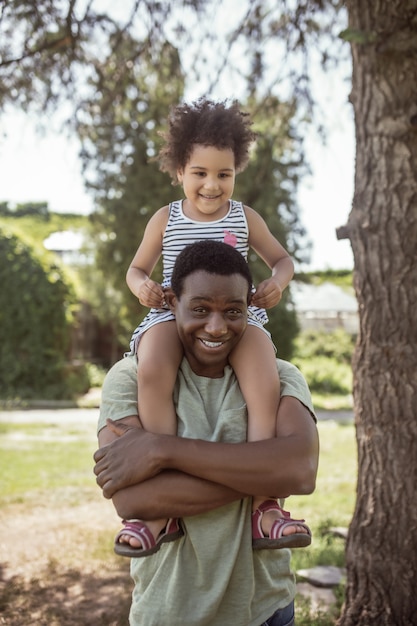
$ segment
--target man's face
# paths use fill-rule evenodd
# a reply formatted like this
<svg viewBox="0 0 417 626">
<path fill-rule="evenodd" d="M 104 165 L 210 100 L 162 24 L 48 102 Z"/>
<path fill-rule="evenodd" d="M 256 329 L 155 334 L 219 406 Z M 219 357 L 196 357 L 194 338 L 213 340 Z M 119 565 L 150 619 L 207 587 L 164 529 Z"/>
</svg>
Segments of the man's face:
<svg viewBox="0 0 417 626">
<path fill-rule="evenodd" d="M 178 333 L 184 348 L 185 354 L 194 372 L 201 376 L 215 378 L 223 376 L 223 371 L 228 362 L 228 356 L 243 335 L 247 325 L 247 300 L 248 284 L 244 277 L 239 274 L 233 274 L 229 276 L 223 276 L 202 271 L 196 271 L 188 276 L 184 282 L 184 287 L 180 300 L 173 296 L 170 301 L 172 310 L 175 314 Z"/>
</svg>

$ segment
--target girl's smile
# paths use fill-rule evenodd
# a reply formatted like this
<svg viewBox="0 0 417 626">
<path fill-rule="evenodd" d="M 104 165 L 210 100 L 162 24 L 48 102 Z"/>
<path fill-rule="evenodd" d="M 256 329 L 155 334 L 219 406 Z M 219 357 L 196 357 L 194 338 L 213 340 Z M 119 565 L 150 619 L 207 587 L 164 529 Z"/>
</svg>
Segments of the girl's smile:
<svg viewBox="0 0 417 626">
<path fill-rule="evenodd" d="M 231 149 L 219 149 L 213 146 L 204 146 L 196 144 L 193 149 L 189 160 L 184 169 L 178 171 L 178 180 L 182 185 L 186 199 L 182 206 L 186 216 L 197 221 L 212 221 L 220 219 L 226 215 L 229 209 L 229 201 L 233 193 L 235 178 L 235 173 L 234 155 Z"/>
</svg>

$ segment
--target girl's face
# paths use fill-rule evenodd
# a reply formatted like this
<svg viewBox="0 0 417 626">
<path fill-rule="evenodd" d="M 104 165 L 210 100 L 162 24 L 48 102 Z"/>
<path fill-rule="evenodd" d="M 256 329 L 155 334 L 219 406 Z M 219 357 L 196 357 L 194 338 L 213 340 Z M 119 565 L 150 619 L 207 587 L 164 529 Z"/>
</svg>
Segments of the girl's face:
<svg viewBox="0 0 417 626">
<path fill-rule="evenodd" d="M 182 184 L 186 200 L 184 204 L 184 211 L 187 216 L 198 221 L 211 221 L 225 217 L 229 208 L 229 201 L 233 192 L 235 180 L 235 170 L 234 155 L 231 149 L 219 149 L 215 147 L 196 144 L 184 169 L 177 172 L 179 182 Z"/>
</svg>

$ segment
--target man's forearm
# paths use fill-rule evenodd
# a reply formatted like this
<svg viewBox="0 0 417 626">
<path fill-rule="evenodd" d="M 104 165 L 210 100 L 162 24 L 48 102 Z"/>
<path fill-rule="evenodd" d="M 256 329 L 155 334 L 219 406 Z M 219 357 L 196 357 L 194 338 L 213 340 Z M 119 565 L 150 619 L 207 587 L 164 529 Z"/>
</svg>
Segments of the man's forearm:
<svg viewBox="0 0 417 626">
<path fill-rule="evenodd" d="M 132 428 L 95 453 L 97 481 L 108 498 L 125 488 L 142 483 L 158 475 L 165 470 L 175 470 L 225 487 L 235 492 L 251 495 L 268 495 L 279 497 L 310 493 L 314 490 L 318 458 L 318 439 L 316 426 L 306 408 L 292 397 L 286 397 L 281 400 L 276 438 L 252 443 L 215 443 L 148 433 L 139 428 Z M 177 492 L 177 497 L 181 500 L 181 492 Z"/>
<path fill-rule="evenodd" d="M 198 440 L 176 438 L 170 441 L 163 438 L 158 442 L 158 451 L 160 467 L 169 467 L 228 487 L 233 490 L 254 496 L 267 494 L 278 497 L 310 493 L 314 491 L 318 459 L 318 439 L 316 426 L 304 406 L 293 398 L 287 397 L 281 400 L 280 410 L 282 419 L 277 420 L 277 438 L 257 442 L 236 444 L 207 442 Z"/>
<path fill-rule="evenodd" d="M 239 444 L 215 443 L 197 440 L 184 439 L 173 442 L 160 442 L 160 456 L 163 460 L 161 466 L 174 468 L 185 473 L 191 473 L 195 476 L 253 496 L 268 494 L 278 497 L 311 493 L 314 489 L 317 468 L 310 449 L 300 441 L 275 438 L 258 442 Z"/>
<path fill-rule="evenodd" d="M 121 518 L 126 519 L 138 518 L 145 520 L 158 519 L 168 517 L 185 517 L 204 513 L 244 497 L 245 496 L 226 487 L 179 472 L 171 471 L 165 471 L 150 479 L 139 484 L 120 490 L 113 495 L 112 500 L 117 512 Z"/>
</svg>

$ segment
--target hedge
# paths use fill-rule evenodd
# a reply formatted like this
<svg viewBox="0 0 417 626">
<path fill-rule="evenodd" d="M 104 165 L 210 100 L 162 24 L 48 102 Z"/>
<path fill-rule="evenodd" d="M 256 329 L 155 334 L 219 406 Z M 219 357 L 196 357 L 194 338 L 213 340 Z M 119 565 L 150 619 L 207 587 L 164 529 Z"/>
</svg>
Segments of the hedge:
<svg viewBox="0 0 417 626">
<path fill-rule="evenodd" d="M 66 381 L 66 359 L 70 336 L 69 308 L 72 302 L 72 290 L 65 280 L 61 269 L 51 261 L 47 253 L 43 255 L 33 249 L 31 245 L 11 232 L 0 230 L 0 399 L 25 398 L 61 398 L 67 396 Z"/>
</svg>

